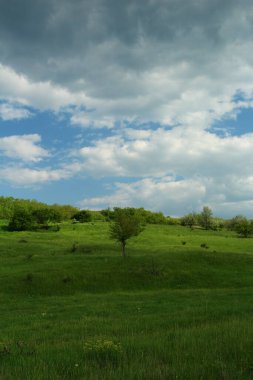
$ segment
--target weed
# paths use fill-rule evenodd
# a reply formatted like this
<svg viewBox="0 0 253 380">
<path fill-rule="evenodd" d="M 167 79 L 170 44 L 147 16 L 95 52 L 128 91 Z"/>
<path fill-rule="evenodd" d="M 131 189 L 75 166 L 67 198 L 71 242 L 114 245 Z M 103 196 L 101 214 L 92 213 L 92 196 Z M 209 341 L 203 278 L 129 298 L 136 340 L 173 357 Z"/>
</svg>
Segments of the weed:
<svg viewBox="0 0 253 380">
<path fill-rule="evenodd" d="M 16 344 L 17 349 L 20 354 L 27 356 L 34 355 L 35 353 L 35 348 L 28 344 L 23 341 L 17 341 Z"/>
<path fill-rule="evenodd" d="M 74 242 L 76 243 L 73 243 L 71 248 L 70 251 L 71 253 L 75 253 L 78 249 L 78 243 Z"/>
<path fill-rule="evenodd" d="M 33 281 L 33 277 L 34 278 L 32 273 L 29 273 L 25 276 L 24 281 L 30 283 Z"/>
<path fill-rule="evenodd" d="M 84 353 L 86 358 L 97 361 L 100 364 L 105 365 L 109 363 L 112 364 L 112 363 L 116 364 L 118 361 L 122 353 L 122 348 L 120 343 L 116 343 L 109 339 L 98 339 L 94 340 L 88 340 L 84 345 Z"/>
<path fill-rule="evenodd" d="M 34 255 L 33 253 L 28 253 L 25 258 L 27 261 L 31 260 Z"/>
<path fill-rule="evenodd" d="M 25 239 L 21 239 L 20 238 L 19 243 L 27 243 L 29 242 Z"/>
<path fill-rule="evenodd" d="M 157 263 L 155 263 L 154 259 L 152 259 L 150 264 L 147 268 L 146 266 L 146 271 L 149 275 L 157 277 L 161 276 L 163 273 L 160 267 Z"/>
<path fill-rule="evenodd" d="M 5 355 L 9 355 L 11 352 L 10 347 L 4 342 L 0 342 L 0 356 Z"/>
<path fill-rule="evenodd" d="M 62 281 L 66 284 L 67 283 L 68 283 L 72 282 L 72 278 L 69 276 L 65 276 L 67 277 L 64 277 Z"/>
<path fill-rule="evenodd" d="M 208 249 L 210 247 L 205 243 L 203 243 L 199 246 L 202 248 Z"/>
</svg>

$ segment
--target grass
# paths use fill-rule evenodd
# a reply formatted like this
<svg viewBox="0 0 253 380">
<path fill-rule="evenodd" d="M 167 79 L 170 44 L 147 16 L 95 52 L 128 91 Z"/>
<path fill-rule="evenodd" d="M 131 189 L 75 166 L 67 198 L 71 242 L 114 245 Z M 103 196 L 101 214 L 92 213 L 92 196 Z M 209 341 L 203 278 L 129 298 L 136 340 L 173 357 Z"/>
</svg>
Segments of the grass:
<svg viewBox="0 0 253 380">
<path fill-rule="evenodd" d="M 132 239 L 127 246 L 128 257 L 124 260 L 120 255 L 120 247 L 113 241 L 108 239 L 108 224 L 100 222 L 81 225 L 63 224 L 60 232 L 8 232 L 0 229 L 0 311 L 1 319 L 0 342 L 0 380 L 19 379 L 43 380 L 100 379 L 104 380 L 137 379 L 153 380 L 160 379 L 204 379 L 245 380 L 253 378 L 253 327 L 252 323 L 253 307 L 252 301 L 253 287 L 253 239 L 243 239 L 228 231 L 212 232 L 173 226 L 148 226 L 140 236 Z"/>
</svg>

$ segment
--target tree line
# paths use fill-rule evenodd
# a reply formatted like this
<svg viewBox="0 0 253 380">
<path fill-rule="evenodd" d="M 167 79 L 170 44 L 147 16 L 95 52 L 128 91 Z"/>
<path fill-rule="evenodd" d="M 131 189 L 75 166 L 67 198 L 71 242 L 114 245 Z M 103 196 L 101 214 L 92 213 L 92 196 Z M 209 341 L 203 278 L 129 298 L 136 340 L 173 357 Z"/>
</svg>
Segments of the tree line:
<svg viewBox="0 0 253 380">
<path fill-rule="evenodd" d="M 8 221 L 8 230 L 15 231 L 42 229 L 59 229 L 59 223 L 70 220 L 74 223 L 84 223 L 94 221 L 102 221 L 115 222 L 120 219 L 124 219 L 120 210 L 125 210 L 124 212 L 128 219 L 127 225 L 131 219 L 136 223 L 141 225 L 150 224 L 175 225 L 180 225 L 192 228 L 202 228 L 206 230 L 220 230 L 224 228 L 236 232 L 243 237 L 250 237 L 253 233 L 253 221 L 248 219 L 242 215 L 238 215 L 230 219 L 217 218 L 213 214 L 212 209 L 205 205 L 200 213 L 192 212 L 180 218 L 174 218 L 169 216 L 165 216 L 162 212 L 155 212 L 141 208 L 131 208 L 133 207 L 121 208 L 117 207 L 105 209 L 99 211 L 81 210 L 70 205 L 62 205 L 56 204 L 50 205 L 34 200 L 20 199 L 0 196 L 0 219 L 4 219 Z"/>
<path fill-rule="evenodd" d="M 19 199 L 12 197 L 6 197 L 0 196 L 0 219 L 8 221 L 8 229 L 12 231 L 32 230 L 40 228 L 46 228 L 50 226 L 50 224 L 56 224 L 66 220 L 70 220 L 73 216 L 73 215 L 79 211 L 78 209 L 70 205 L 60 205 L 56 204 L 52 205 L 48 205 L 44 203 L 35 200 Z"/>
<path fill-rule="evenodd" d="M 201 213 L 197 214 L 198 213 L 190 213 L 182 217 L 180 220 L 181 225 L 186 226 L 192 228 L 200 227 L 206 230 L 220 230 L 224 228 L 233 231 L 237 232 L 240 236 L 245 237 L 250 237 L 253 233 L 253 220 L 248 219 L 242 215 L 237 215 L 230 219 L 226 219 L 214 217 L 212 211 L 208 206 L 204 206 Z"/>
</svg>

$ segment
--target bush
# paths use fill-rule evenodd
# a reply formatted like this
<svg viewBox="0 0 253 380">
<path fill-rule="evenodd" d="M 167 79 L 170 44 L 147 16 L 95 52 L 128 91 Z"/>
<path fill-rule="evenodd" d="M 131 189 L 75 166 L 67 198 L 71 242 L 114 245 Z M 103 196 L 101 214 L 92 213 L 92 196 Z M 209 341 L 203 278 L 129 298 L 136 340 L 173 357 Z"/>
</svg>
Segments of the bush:
<svg viewBox="0 0 253 380">
<path fill-rule="evenodd" d="M 84 343 L 84 351 L 85 357 L 89 359 L 90 360 L 94 360 L 104 365 L 109 362 L 112 363 L 117 363 L 122 353 L 122 347 L 120 343 L 116 343 L 111 340 L 103 339 L 99 339 L 95 340 L 89 340 Z"/>
<path fill-rule="evenodd" d="M 181 218 L 181 224 L 182 226 L 186 226 L 190 228 L 194 228 L 192 227 L 197 224 L 197 218 L 196 214 L 192 213 L 186 215 Z"/>
<path fill-rule="evenodd" d="M 247 238 L 253 234 L 253 222 L 248 220 L 244 220 L 246 221 L 242 221 L 237 225 L 236 230 L 236 232 L 241 236 L 245 238 Z"/>
<path fill-rule="evenodd" d="M 108 209 L 101 210 L 100 212 L 103 217 L 104 217 L 105 221 L 110 221 L 114 220 L 114 211 L 108 208 Z"/>
<path fill-rule="evenodd" d="M 34 229 L 34 223 L 35 225 L 34 219 L 31 212 L 27 209 L 24 208 L 20 206 L 16 206 L 13 214 L 8 226 L 9 231 L 23 231 L 30 230 Z"/>
<path fill-rule="evenodd" d="M 60 225 L 48 225 L 49 221 L 54 223 L 59 221 L 59 213 L 52 209 L 48 207 L 40 207 L 36 209 L 26 208 L 20 205 L 16 205 L 12 216 L 9 223 L 8 228 L 11 231 L 23 231 L 41 229 L 45 230 L 60 231 Z"/>
<path fill-rule="evenodd" d="M 239 235 L 246 238 L 252 235 L 253 233 L 253 222 L 252 220 L 248 220 L 245 216 L 241 215 L 238 215 L 227 221 L 226 226 L 227 229 L 237 232 Z"/>
<path fill-rule="evenodd" d="M 32 211 L 32 215 L 33 217 L 35 222 L 39 225 L 46 225 L 50 222 L 57 223 L 61 221 L 61 216 L 58 210 L 54 210 L 53 208 L 49 207 L 40 207 L 42 208 L 38 208 Z"/>
<path fill-rule="evenodd" d="M 92 216 L 90 212 L 91 211 L 86 210 L 82 210 L 78 212 L 73 215 L 72 219 L 77 221 L 81 223 L 91 222 L 90 221 L 92 220 Z"/>
<path fill-rule="evenodd" d="M 247 218 L 245 216 L 241 215 L 236 215 L 236 216 L 229 220 L 226 224 L 227 229 L 231 230 L 232 231 L 237 231 L 237 230 L 241 224 L 245 224 L 243 223 L 247 222 Z"/>
<path fill-rule="evenodd" d="M 173 217 L 169 216 L 167 216 L 166 219 L 166 224 L 169 225 L 180 225 L 181 223 L 181 222 L 180 218 Z"/>
</svg>

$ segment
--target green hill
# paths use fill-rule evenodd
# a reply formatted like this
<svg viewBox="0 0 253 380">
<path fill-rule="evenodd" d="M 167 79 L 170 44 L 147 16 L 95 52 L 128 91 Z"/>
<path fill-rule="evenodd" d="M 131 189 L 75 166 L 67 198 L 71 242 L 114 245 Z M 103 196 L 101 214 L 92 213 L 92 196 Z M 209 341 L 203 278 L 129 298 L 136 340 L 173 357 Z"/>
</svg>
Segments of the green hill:
<svg viewBox="0 0 253 380">
<path fill-rule="evenodd" d="M 141 235 L 128 241 L 126 260 L 120 256 L 120 247 L 108 237 L 108 225 L 105 221 L 85 224 L 63 223 L 59 232 L 46 231 L 40 232 L 16 232 L 0 231 L 0 294 L 1 300 L 0 379 L 100 379 L 185 379 L 253 379 L 252 355 L 253 351 L 252 303 L 253 285 L 253 239 L 238 238 L 234 233 L 226 231 L 206 231 L 199 229 L 191 230 L 182 226 L 148 225 Z"/>
</svg>

